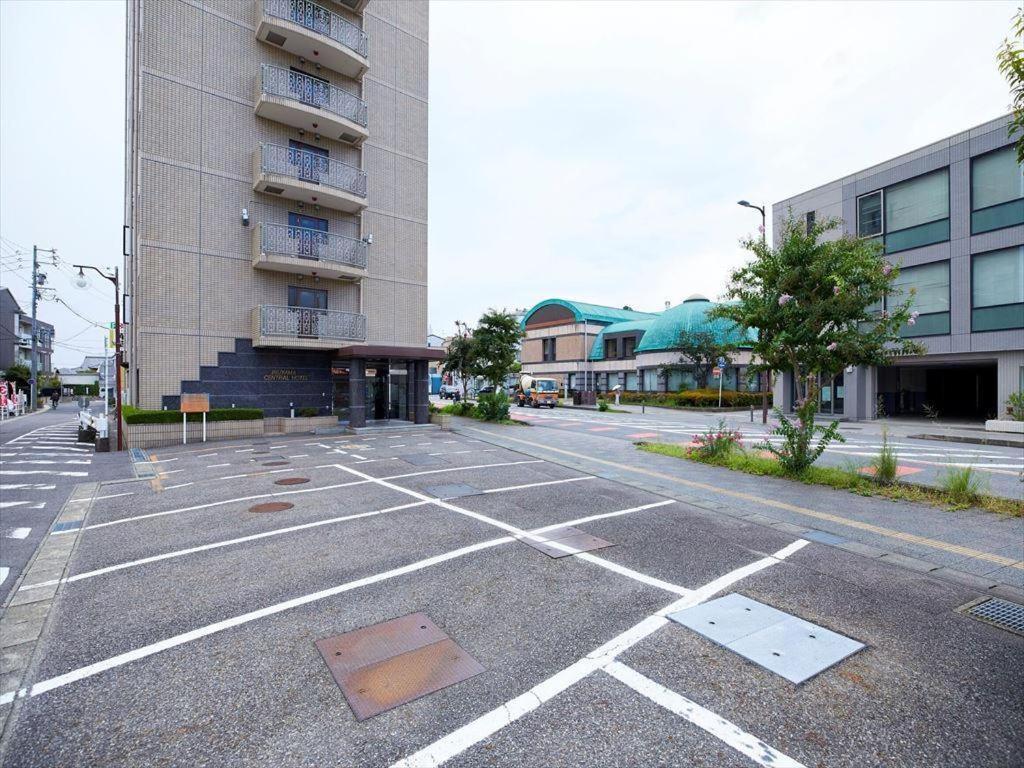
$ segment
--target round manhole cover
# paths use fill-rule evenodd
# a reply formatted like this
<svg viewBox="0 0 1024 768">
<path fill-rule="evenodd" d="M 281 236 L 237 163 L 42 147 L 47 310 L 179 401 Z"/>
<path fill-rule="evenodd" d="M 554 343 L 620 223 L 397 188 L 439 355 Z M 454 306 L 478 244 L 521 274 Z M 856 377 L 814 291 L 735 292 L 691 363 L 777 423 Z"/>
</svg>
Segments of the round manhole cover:
<svg viewBox="0 0 1024 768">
<path fill-rule="evenodd" d="M 268 513 L 284 511 L 293 507 L 293 504 L 284 502 L 272 502 L 268 503 L 259 504 L 249 508 L 249 511 L 255 513 Z"/>
<path fill-rule="evenodd" d="M 285 461 L 270 461 L 268 462 L 264 462 L 262 466 L 286 466 L 291 462 Z"/>
<path fill-rule="evenodd" d="M 287 486 L 288 485 L 296 485 L 310 482 L 308 478 L 300 477 L 288 477 L 290 478 L 285 478 L 275 481 L 275 484 Z"/>
</svg>

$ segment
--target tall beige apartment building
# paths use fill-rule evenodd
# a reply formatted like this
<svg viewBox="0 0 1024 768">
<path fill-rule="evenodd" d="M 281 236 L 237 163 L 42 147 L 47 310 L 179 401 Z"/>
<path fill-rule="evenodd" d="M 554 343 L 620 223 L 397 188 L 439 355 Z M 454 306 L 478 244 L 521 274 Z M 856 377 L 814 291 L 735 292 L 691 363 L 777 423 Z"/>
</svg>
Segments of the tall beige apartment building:
<svg viewBox="0 0 1024 768">
<path fill-rule="evenodd" d="M 127 388 L 132 402 L 144 408 L 178 408 L 183 393 L 208 393 L 213 407 L 260 407 L 270 416 L 312 408 L 358 426 L 374 420 L 427 421 L 427 362 L 439 353 L 427 347 L 427 184 L 428 6 L 421 0 L 129 0 L 125 268 Z"/>
</svg>

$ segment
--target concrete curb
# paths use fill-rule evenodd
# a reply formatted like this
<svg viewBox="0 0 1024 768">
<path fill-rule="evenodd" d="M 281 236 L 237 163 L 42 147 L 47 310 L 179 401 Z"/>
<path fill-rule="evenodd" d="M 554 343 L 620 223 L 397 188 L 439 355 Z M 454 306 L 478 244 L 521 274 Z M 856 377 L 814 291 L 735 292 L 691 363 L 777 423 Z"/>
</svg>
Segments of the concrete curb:
<svg viewBox="0 0 1024 768">
<path fill-rule="evenodd" d="M 546 461 L 673 499 L 715 515 L 722 515 L 768 527 L 868 558 L 877 559 L 896 566 L 973 589 L 982 594 L 1002 598 L 1024 604 L 1024 589 L 1002 583 L 990 578 L 969 573 L 901 553 L 894 552 L 861 543 L 831 532 L 778 520 L 762 513 L 738 514 L 724 505 L 712 503 L 698 497 L 692 497 L 675 489 L 670 490 L 654 482 L 623 477 L 627 473 L 587 468 L 581 461 L 568 459 L 554 453 L 542 456 Z M 478 431 L 469 436 L 526 455 L 537 456 L 521 446 L 504 444 L 499 435 L 490 435 L 491 439 L 484 438 Z"/>
<path fill-rule="evenodd" d="M 916 434 L 907 436 L 908 439 L 917 439 L 968 444 L 989 445 L 1000 447 L 1007 447 L 1024 449 L 1024 440 L 1017 440 L 999 437 L 989 438 L 988 437 L 962 436 L 943 434 Z"/>
<path fill-rule="evenodd" d="M 19 593 L 20 585 L 65 578 L 70 560 L 78 542 L 82 524 L 92 505 L 93 499 L 101 484 L 96 482 L 76 485 L 49 530 L 61 527 L 75 532 L 57 536 L 49 532 L 10 592 L 0 619 L 0 693 L 16 690 L 20 691 L 29 678 L 27 672 L 36 660 L 36 652 L 60 590 L 60 584 Z M 0 764 L 3 764 L 3 755 L 11 730 L 7 726 L 14 718 L 22 703 L 19 697 L 9 706 L 0 706 Z"/>
</svg>

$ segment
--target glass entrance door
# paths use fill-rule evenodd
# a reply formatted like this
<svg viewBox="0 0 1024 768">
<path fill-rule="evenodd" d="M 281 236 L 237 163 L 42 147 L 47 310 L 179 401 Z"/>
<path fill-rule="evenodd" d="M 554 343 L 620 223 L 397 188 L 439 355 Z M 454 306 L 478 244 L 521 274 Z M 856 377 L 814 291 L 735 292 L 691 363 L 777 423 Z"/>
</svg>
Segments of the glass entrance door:
<svg viewBox="0 0 1024 768">
<path fill-rule="evenodd" d="M 367 363 L 366 374 L 366 399 L 365 403 L 367 419 L 372 420 L 383 421 L 388 419 L 388 367 L 386 361 Z"/>
<path fill-rule="evenodd" d="M 407 409 L 408 403 L 407 392 L 408 372 L 405 363 L 391 363 L 389 370 L 389 418 L 403 420 L 407 419 Z"/>
</svg>

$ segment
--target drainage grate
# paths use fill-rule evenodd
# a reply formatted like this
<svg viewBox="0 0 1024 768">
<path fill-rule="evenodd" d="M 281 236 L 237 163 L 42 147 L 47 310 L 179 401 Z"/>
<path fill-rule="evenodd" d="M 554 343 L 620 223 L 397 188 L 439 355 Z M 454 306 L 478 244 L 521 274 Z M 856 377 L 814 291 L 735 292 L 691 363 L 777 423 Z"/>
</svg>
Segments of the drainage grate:
<svg viewBox="0 0 1024 768">
<path fill-rule="evenodd" d="M 268 503 L 259 504 L 249 508 L 249 511 L 253 513 L 269 513 L 278 512 L 293 508 L 294 504 L 283 502 L 272 502 Z"/>
<path fill-rule="evenodd" d="M 612 546 L 611 542 L 604 540 L 573 527 L 564 527 L 541 534 L 532 534 L 528 536 L 517 536 L 519 540 L 553 558 L 560 558 L 606 547 Z"/>
<path fill-rule="evenodd" d="M 335 680 L 345 695 L 357 719 L 361 721 L 469 678 L 484 671 L 483 667 L 453 641 L 423 613 L 419 612 L 336 636 L 319 640 L 315 643 Z"/>
<path fill-rule="evenodd" d="M 960 609 L 966 614 L 976 619 L 1017 634 L 1024 635 L 1024 605 L 1012 602 L 999 598 L 984 598 L 979 601 L 975 601 Z"/>
<path fill-rule="evenodd" d="M 275 484 L 285 486 L 302 484 L 310 482 L 308 478 L 298 477 L 288 477 L 290 478 L 285 478 L 275 481 Z"/>
</svg>

